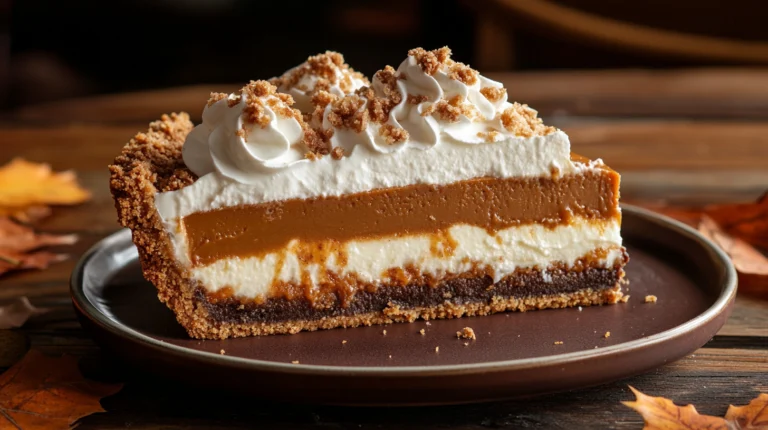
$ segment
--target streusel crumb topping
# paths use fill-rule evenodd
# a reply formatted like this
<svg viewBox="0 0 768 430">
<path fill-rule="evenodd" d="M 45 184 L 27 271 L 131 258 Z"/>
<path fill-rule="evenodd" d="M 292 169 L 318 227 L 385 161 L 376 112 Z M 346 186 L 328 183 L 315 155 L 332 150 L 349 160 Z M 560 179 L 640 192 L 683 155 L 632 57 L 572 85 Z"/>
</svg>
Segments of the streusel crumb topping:
<svg viewBox="0 0 768 430">
<path fill-rule="evenodd" d="M 328 91 L 332 85 L 337 85 L 345 93 L 351 92 L 354 87 L 353 79 L 357 79 L 369 85 L 369 81 L 363 75 L 355 71 L 344 62 L 343 56 L 339 53 L 330 51 L 324 53 L 309 57 L 305 63 L 291 70 L 280 77 L 274 78 L 270 80 L 272 84 L 283 89 L 294 88 L 304 91 L 311 90 L 298 83 L 305 75 L 315 75 L 318 79 L 312 92 L 323 90 Z"/>
<path fill-rule="evenodd" d="M 443 64 L 450 64 L 454 62 L 450 59 L 451 51 L 447 46 L 435 50 L 429 51 L 425 50 L 422 48 L 416 48 L 409 51 L 408 55 L 414 57 L 421 68 L 424 72 L 431 76 L 435 74 Z"/>
<path fill-rule="evenodd" d="M 387 144 L 392 145 L 399 143 L 404 142 L 408 140 L 409 136 L 408 132 L 404 129 L 390 124 L 383 124 L 379 130 L 379 134 L 384 137 Z"/>
<path fill-rule="evenodd" d="M 484 87 L 480 89 L 480 93 L 487 99 L 493 103 L 497 102 L 503 99 L 507 92 L 505 88 L 501 87 Z"/>
<path fill-rule="evenodd" d="M 206 106 L 210 107 L 217 102 L 224 99 L 228 97 L 228 94 L 224 93 L 212 92 L 211 91 L 209 99 Z"/>
<path fill-rule="evenodd" d="M 555 131 L 554 127 L 544 125 L 542 120 L 537 117 L 537 112 L 524 104 L 515 103 L 502 112 L 500 117 L 503 127 L 518 136 L 529 137 L 536 135 L 546 135 Z"/>
</svg>

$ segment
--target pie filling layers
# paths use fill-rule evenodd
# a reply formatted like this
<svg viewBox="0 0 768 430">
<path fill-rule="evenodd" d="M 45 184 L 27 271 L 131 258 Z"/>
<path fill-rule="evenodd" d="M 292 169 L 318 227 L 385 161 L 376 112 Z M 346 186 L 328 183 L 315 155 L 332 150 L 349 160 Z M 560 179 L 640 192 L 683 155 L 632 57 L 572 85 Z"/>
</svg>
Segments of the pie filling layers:
<svg viewBox="0 0 768 430">
<path fill-rule="evenodd" d="M 166 116 L 129 142 L 111 167 L 111 188 L 121 224 L 132 229 L 145 277 L 155 284 L 159 295 L 193 338 L 220 338 L 272 334 L 438 318 L 484 315 L 496 312 L 608 304 L 622 300 L 623 266 L 629 261 L 620 236 L 619 175 L 602 163 L 572 155 L 567 134 L 543 123 L 532 108 L 508 101 L 504 86 L 451 59 L 447 48 L 430 51 L 416 48 L 397 69 L 387 66 L 369 80 L 348 67 L 338 53 L 319 54 L 271 81 L 253 81 L 234 94 L 211 94 L 200 123 L 194 128 L 185 114 Z"/>
</svg>

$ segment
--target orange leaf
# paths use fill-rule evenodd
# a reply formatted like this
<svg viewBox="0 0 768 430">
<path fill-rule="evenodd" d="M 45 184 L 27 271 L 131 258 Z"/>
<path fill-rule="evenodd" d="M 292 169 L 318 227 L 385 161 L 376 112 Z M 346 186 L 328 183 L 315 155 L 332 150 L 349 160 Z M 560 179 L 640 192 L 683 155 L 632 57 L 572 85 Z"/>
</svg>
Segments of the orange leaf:
<svg viewBox="0 0 768 430">
<path fill-rule="evenodd" d="M 104 410 L 100 404 L 100 398 L 117 393 L 122 388 L 122 384 L 107 384 L 84 379 L 78 368 L 76 358 L 69 356 L 49 357 L 34 349 L 28 352 L 23 359 L 0 376 L 0 429 L 44 429 L 48 430 L 69 429 L 78 419 Z"/>
<path fill-rule="evenodd" d="M 717 223 L 711 218 L 704 215 L 699 226 L 699 231 L 714 242 L 729 255 L 739 275 L 739 288 L 743 291 L 764 292 L 768 292 L 768 258 L 745 241 L 741 239 L 732 237 L 721 229 Z"/>
<path fill-rule="evenodd" d="M 725 417 L 729 421 L 735 423 L 738 429 L 743 430 L 768 429 L 768 394 L 760 394 L 757 398 L 753 399 L 747 406 L 742 406 L 738 407 L 730 405 Z"/>
<path fill-rule="evenodd" d="M 80 203 L 90 198 L 90 193 L 79 186 L 73 172 L 67 172 L 53 173 L 49 165 L 28 162 L 21 159 L 15 159 L 0 169 L 0 207 L 21 209 L 34 205 L 63 204 L 71 204 Z"/>
<path fill-rule="evenodd" d="M 30 317 L 48 312 L 48 309 L 34 307 L 29 301 L 27 297 L 19 297 L 9 304 L 0 306 L 0 329 L 7 329 L 21 327 Z"/>
<path fill-rule="evenodd" d="M 755 203 L 729 205 L 719 205 L 707 207 L 704 212 L 713 219 L 727 232 L 734 236 L 744 240 L 755 246 L 768 250 L 768 191 Z"/>
<path fill-rule="evenodd" d="M 636 401 L 626 401 L 622 403 L 638 412 L 643 417 L 645 424 L 644 430 L 732 430 L 727 421 L 722 418 L 699 414 L 693 405 L 689 405 L 682 407 L 675 405 L 672 401 L 662 397 L 654 397 L 646 395 L 630 386 L 630 388 L 636 397 Z"/>
</svg>

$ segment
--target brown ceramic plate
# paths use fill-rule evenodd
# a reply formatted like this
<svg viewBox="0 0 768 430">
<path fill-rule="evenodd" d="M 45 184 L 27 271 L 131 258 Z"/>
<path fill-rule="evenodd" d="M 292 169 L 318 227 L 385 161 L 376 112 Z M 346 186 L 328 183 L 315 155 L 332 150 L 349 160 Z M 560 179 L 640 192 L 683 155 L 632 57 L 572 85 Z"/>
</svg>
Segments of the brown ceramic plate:
<svg viewBox="0 0 768 430">
<path fill-rule="evenodd" d="M 624 210 L 623 234 L 631 259 L 627 269 L 631 299 L 625 304 L 576 309 L 549 310 L 383 326 L 331 330 L 290 335 L 206 341 L 190 339 L 169 310 L 157 300 L 154 287 L 143 279 L 129 231 L 121 231 L 103 240 L 84 255 L 73 274 L 71 284 L 73 300 L 82 322 L 102 345 L 123 358 L 150 371 L 191 383 L 212 385 L 272 399 L 339 404 L 376 405 L 438 404 L 489 401 L 591 386 L 645 372 L 678 359 L 701 347 L 721 328 L 730 312 L 736 290 L 736 274 L 726 255 L 692 229 L 677 222 L 642 209 L 626 206 Z M 477 341 L 458 340 L 454 333 L 467 325 L 477 333 Z M 659 297 L 656 304 L 645 304 L 642 299 L 650 293 Z"/>
</svg>

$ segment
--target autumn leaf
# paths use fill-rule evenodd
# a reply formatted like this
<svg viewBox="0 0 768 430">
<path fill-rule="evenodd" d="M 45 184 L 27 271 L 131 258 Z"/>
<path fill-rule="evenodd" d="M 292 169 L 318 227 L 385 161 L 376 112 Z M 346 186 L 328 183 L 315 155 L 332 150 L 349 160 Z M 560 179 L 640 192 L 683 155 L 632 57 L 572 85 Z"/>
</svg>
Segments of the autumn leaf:
<svg viewBox="0 0 768 430">
<path fill-rule="evenodd" d="M 50 215 L 52 211 L 49 206 L 41 205 L 29 205 L 31 206 L 19 207 L 0 207 L 0 217 L 8 217 L 17 221 L 28 224 L 36 222 Z"/>
<path fill-rule="evenodd" d="M 10 303 L 5 305 L 0 306 L 0 329 L 7 329 L 21 327 L 30 317 L 48 312 L 48 309 L 34 307 L 29 301 L 27 297 L 19 297 Z"/>
<path fill-rule="evenodd" d="M 765 429 L 768 424 L 768 394 L 761 394 L 748 405 L 740 407 L 730 406 L 725 418 L 699 414 L 693 405 L 677 406 L 671 400 L 661 397 L 655 397 L 649 396 L 630 386 L 630 388 L 636 397 L 636 401 L 627 401 L 621 402 L 636 411 L 643 417 L 645 424 L 643 430 L 745 430 Z"/>
<path fill-rule="evenodd" d="M 703 215 L 699 227 L 700 232 L 715 243 L 728 254 L 739 275 L 739 288 L 743 291 L 759 292 L 761 291 L 768 292 L 768 258 L 745 241 L 731 236 L 720 228 L 719 224 L 707 215 Z"/>
<path fill-rule="evenodd" d="M 37 233 L 30 227 L 16 223 L 7 218 L 0 217 L 0 275 L 10 270 L 29 269 L 45 269 L 49 264 L 65 259 L 66 255 L 53 253 L 45 251 L 34 251 L 45 246 L 74 244 L 78 238 L 74 235 L 54 235 Z"/>
<path fill-rule="evenodd" d="M 757 398 L 752 400 L 747 406 L 742 406 L 738 407 L 730 405 L 725 417 L 727 420 L 737 425 L 736 429 L 746 430 L 768 429 L 768 394 L 760 394 Z"/>
<path fill-rule="evenodd" d="M 755 203 L 727 205 L 715 205 L 705 208 L 704 213 L 716 221 L 723 230 L 734 236 L 750 243 L 755 246 L 768 250 L 768 191 Z"/>
<path fill-rule="evenodd" d="M 84 379 L 77 366 L 77 359 L 71 356 L 49 357 L 34 349 L 26 354 L 23 359 L 0 376 L 0 429 L 44 429 L 48 430 L 69 429 L 80 418 L 99 412 L 105 411 L 100 404 L 100 398 L 115 394 L 122 388 L 122 384 L 107 384 Z"/>
<path fill-rule="evenodd" d="M 66 172 L 54 173 L 48 164 L 33 163 L 20 159 L 15 159 L 6 165 L 0 168 L 0 205 L 5 212 L 24 210 L 29 207 L 38 205 L 61 204 L 74 204 L 83 202 L 90 198 L 90 193 L 79 186 L 73 172 Z"/>
</svg>

